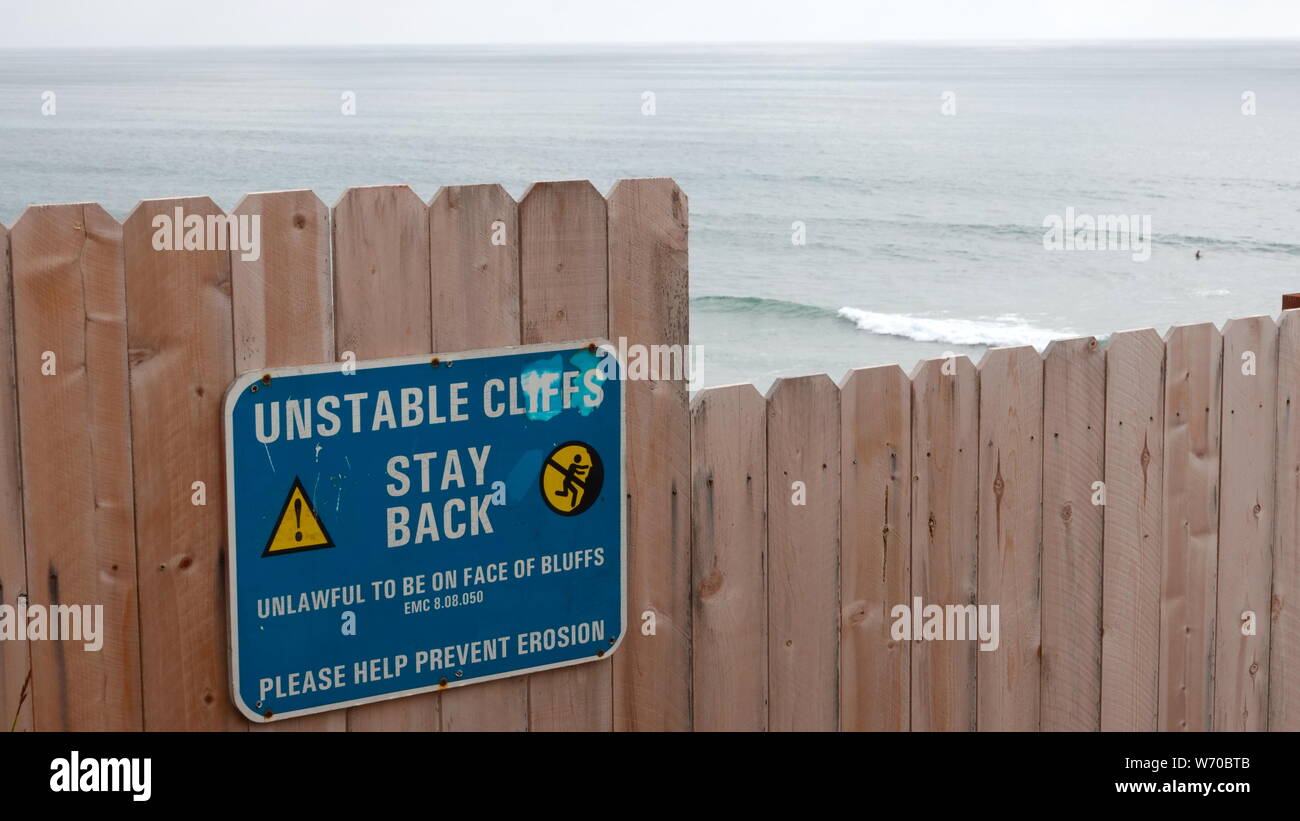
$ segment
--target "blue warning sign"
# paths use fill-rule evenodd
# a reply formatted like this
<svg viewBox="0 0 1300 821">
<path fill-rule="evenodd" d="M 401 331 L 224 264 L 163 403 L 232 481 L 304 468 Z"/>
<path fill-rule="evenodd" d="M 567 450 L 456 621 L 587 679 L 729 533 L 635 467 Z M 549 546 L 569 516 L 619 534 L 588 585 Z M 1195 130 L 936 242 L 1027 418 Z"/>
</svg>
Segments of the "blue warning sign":
<svg viewBox="0 0 1300 821">
<path fill-rule="evenodd" d="M 225 408 L 232 699 L 254 721 L 274 720 L 600 659 L 614 652 L 625 632 L 625 539 L 622 381 L 610 345 L 598 341 L 257 371 L 240 376 L 227 393 Z"/>
</svg>

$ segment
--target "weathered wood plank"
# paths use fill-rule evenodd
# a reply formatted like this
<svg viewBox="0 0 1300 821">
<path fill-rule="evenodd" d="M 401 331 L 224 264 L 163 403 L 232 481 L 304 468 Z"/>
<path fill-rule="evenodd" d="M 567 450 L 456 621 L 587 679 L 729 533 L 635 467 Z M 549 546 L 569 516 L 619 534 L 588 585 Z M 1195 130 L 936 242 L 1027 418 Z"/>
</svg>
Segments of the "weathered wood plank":
<svg viewBox="0 0 1300 821">
<path fill-rule="evenodd" d="M 1042 552 L 1042 634 L 1041 729 L 1048 731 L 1095 731 L 1100 728 L 1101 688 L 1102 580 L 1104 509 L 1094 483 L 1104 481 L 1106 386 L 1105 353 L 1094 338 L 1053 341 L 1044 353 Z"/>
<path fill-rule="evenodd" d="M 1283 311 L 1279 324 L 1276 450 L 1276 523 L 1273 550 L 1273 581 L 1271 614 L 1269 728 L 1273 731 L 1300 731 L 1300 310 Z"/>
<path fill-rule="evenodd" d="M 223 441 L 221 427 L 223 394 L 234 376 L 229 253 L 223 250 L 154 250 L 155 217 L 219 215 L 221 211 L 208 197 L 142 201 L 124 223 L 128 335 L 144 715 L 145 730 L 243 730 L 248 726 L 228 697 Z M 203 482 L 204 504 L 197 504 L 195 482 Z"/>
<path fill-rule="evenodd" d="M 245 261 L 237 250 L 231 253 L 236 372 L 285 366 L 325 363 L 335 358 L 329 210 L 310 189 L 249 194 L 243 198 L 232 214 L 261 217 L 261 253 L 258 259 Z"/>
<path fill-rule="evenodd" d="M 920 599 L 923 605 L 975 605 L 977 593 L 979 459 L 979 387 L 975 368 L 967 357 L 952 357 L 921 362 L 912 375 L 912 598 L 909 609 Z M 972 731 L 976 729 L 976 646 L 975 642 L 921 641 L 915 636 L 911 648 L 911 726 L 914 731 Z"/>
<path fill-rule="evenodd" d="M 434 352 L 446 352 L 517 345 L 521 337 L 521 309 L 518 204 L 500 184 L 447 186 L 438 191 L 429 205 L 431 282 Z"/>
<path fill-rule="evenodd" d="M 1166 337 L 1165 427 L 1160 675 L 1159 727 L 1163 730 L 1203 731 L 1212 729 L 1219 485 L 1222 337 L 1212 323 L 1171 328 Z"/>
<path fill-rule="evenodd" d="M 1278 328 L 1270 316 L 1230 320 L 1223 329 L 1222 412 L 1217 583 L 1217 622 L 1215 632 L 1214 698 L 1214 729 L 1231 731 L 1267 730 L 1268 720 L 1273 535 L 1275 514 L 1278 358 Z"/>
<path fill-rule="evenodd" d="M 333 208 L 335 338 L 336 356 L 341 359 L 350 351 L 358 361 L 426 353 L 431 351 L 432 331 L 430 308 L 429 219 L 426 206 L 408 186 L 379 186 L 348 189 Z M 397 731 L 436 730 L 440 728 L 440 693 L 432 692 L 347 709 L 348 731 Z"/>
<path fill-rule="evenodd" d="M 1043 359 L 1032 347 L 991 349 L 980 362 L 980 457 L 978 593 L 980 604 L 1000 606 L 1000 641 L 996 651 L 979 652 L 977 658 L 978 728 L 982 731 L 1036 730 L 1040 726 L 1041 688 L 1041 611 L 1040 588 L 1042 520 Z"/>
<path fill-rule="evenodd" d="M 838 729 L 840 500 L 840 400 L 838 387 L 825 374 L 778 380 L 769 391 L 767 407 L 768 497 L 769 729 L 783 731 L 833 731 Z"/>
<path fill-rule="evenodd" d="M 142 729 L 139 642 L 127 362 L 125 291 L 121 226 L 97 204 L 30 207 L 11 231 L 16 361 L 31 365 L 18 371 L 19 414 L 29 422 L 22 430 L 24 517 L 28 539 L 28 566 L 39 570 L 29 589 L 29 602 L 44 607 L 102 605 L 102 621 L 98 621 L 101 649 L 91 652 L 79 641 L 35 641 L 31 649 L 36 729 L 59 731 L 137 731 Z M 41 365 L 48 354 L 52 373 L 45 373 Z"/>
<path fill-rule="evenodd" d="M 911 607 L 911 381 L 897 365 L 850 371 L 841 388 L 841 522 L 840 729 L 855 731 L 907 731 L 910 727 L 910 642 L 891 637 L 892 609 L 901 604 Z"/>
<path fill-rule="evenodd" d="M 583 337 L 608 335 L 607 203 L 588 181 L 576 181 L 537 183 L 530 187 L 520 204 L 521 236 L 521 277 L 523 342 L 561 341 Z"/>
<path fill-rule="evenodd" d="M 429 206 L 433 350 L 443 352 L 517 345 L 520 340 L 519 229 L 517 204 L 500 185 L 449 186 L 437 191 Z M 520 731 L 528 729 L 527 678 L 515 677 L 449 690 L 441 694 L 441 728 L 448 731 Z"/>
<path fill-rule="evenodd" d="M 588 181 L 540 182 L 531 186 L 519 205 L 523 344 L 603 338 L 608 332 L 607 214 L 605 200 Z M 532 730 L 609 731 L 613 723 L 611 659 L 606 659 L 534 674 L 529 679 L 529 725 Z"/>
<path fill-rule="evenodd" d="M 692 650 L 693 728 L 700 731 L 764 731 L 767 726 L 767 684 L 768 668 L 766 547 L 767 461 L 765 400 L 751 384 L 701 390 L 692 403 L 691 430 L 693 483 L 691 503 L 693 583 Z"/>
<path fill-rule="evenodd" d="M 652 372 L 642 375 L 635 361 L 628 362 L 630 380 L 625 385 L 627 503 L 628 507 L 628 624 L 641 624 L 647 613 L 652 613 L 656 627 L 652 635 L 631 629 L 613 660 L 614 729 L 622 731 L 677 731 L 690 729 L 691 560 L 690 556 L 691 462 L 688 398 L 689 308 L 687 252 L 687 198 L 671 179 L 619 180 L 608 194 L 609 336 L 648 351 Z"/>
<path fill-rule="evenodd" d="M 1164 418 L 1164 342 L 1153 329 L 1115 333 L 1106 349 L 1106 391 L 1104 551 L 1101 720 L 1102 731 L 1156 731 L 1159 699 L 1159 674 Z"/>
<path fill-rule="evenodd" d="M 27 586 L 25 546 L 20 473 L 19 436 L 12 308 L 12 284 L 9 260 L 9 231 L 0 224 L 0 532 L 7 534 L 0 544 L 0 605 L 16 606 L 20 595 L 26 596 Z M 31 695 L 29 643 L 0 641 L 0 732 L 33 730 Z M 28 366 L 39 368 L 39 361 Z"/>
<path fill-rule="evenodd" d="M 231 252 L 231 273 L 236 373 L 292 365 L 304 365 L 333 361 L 334 352 L 329 210 L 311 190 L 299 190 L 249 194 L 232 213 L 260 220 L 261 253 L 257 260 L 244 260 L 241 251 Z M 346 731 L 346 711 L 339 710 L 274 722 L 249 724 L 253 731 Z"/>
<path fill-rule="evenodd" d="M 430 352 L 432 341 L 430 306 L 428 219 L 426 206 L 409 187 L 402 185 L 351 188 L 344 192 L 333 208 L 333 231 L 335 262 L 335 338 L 338 355 L 351 350 L 361 361 Z"/>
</svg>

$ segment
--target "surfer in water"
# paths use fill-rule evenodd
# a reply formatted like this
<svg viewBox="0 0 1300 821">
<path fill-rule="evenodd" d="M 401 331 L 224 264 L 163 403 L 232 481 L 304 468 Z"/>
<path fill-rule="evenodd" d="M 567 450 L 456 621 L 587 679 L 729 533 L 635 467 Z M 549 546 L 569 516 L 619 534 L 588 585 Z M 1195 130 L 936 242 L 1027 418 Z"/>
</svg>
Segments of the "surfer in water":
<svg viewBox="0 0 1300 821">
<path fill-rule="evenodd" d="M 1199 260 L 1201 257 L 1201 253 L 1198 249 L 1195 253 L 1195 259 Z"/>
</svg>

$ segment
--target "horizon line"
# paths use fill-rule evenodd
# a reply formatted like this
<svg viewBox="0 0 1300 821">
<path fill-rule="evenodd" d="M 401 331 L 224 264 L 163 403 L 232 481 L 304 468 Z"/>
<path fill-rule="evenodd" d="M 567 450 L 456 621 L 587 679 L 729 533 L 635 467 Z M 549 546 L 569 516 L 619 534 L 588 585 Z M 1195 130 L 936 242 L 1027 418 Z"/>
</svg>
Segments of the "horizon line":
<svg viewBox="0 0 1300 821">
<path fill-rule="evenodd" d="M 327 48 L 356 48 L 379 47 L 403 48 L 456 47 L 549 47 L 602 46 L 606 47 L 701 46 L 805 46 L 892 45 L 905 44 L 969 46 L 974 45 L 1031 44 L 1176 43 L 1300 43 L 1300 36 L 1177 36 L 1149 35 L 1145 36 L 1089 37 L 1023 37 L 1019 36 L 966 38 L 931 37 L 902 37 L 869 39 L 778 40 L 615 40 L 531 41 L 454 41 L 406 42 L 384 41 L 340 43 L 336 42 L 203 43 L 199 42 L 92 44 L 63 44 L 43 46 L 23 45 L 0 45 L 0 51 L 121 50 L 135 49 L 160 50 L 179 48 L 242 49 Z"/>
</svg>

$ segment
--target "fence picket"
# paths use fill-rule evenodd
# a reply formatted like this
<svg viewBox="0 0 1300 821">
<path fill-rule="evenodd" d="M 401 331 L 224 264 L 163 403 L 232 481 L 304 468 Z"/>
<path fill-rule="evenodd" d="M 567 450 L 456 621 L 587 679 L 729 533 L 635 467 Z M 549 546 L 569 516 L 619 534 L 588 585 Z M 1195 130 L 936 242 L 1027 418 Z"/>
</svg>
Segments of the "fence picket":
<svg viewBox="0 0 1300 821">
<path fill-rule="evenodd" d="M 1273 527 L 1275 518 L 1278 358 L 1278 329 L 1271 316 L 1230 320 L 1223 329 L 1222 415 L 1217 576 L 1217 613 L 1214 673 L 1214 729 L 1240 731 L 1266 730 L 1268 721 Z"/>
<path fill-rule="evenodd" d="M 1272 616 L 1269 671 L 1269 729 L 1273 731 L 1300 731 L 1300 310 L 1283 311 L 1279 324 L 1276 449 L 1276 522 L 1273 549 Z"/>
<path fill-rule="evenodd" d="M 841 550 L 841 729 L 907 731 L 910 726 L 910 642 L 891 639 L 892 608 L 911 604 L 911 382 L 900 367 L 888 366 L 851 371 L 841 387 Z"/>
<path fill-rule="evenodd" d="M 751 384 L 705 389 L 693 399 L 691 422 L 693 484 L 691 498 L 693 585 L 692 662 L 694 729 L 705 731 L 761 731 L 767 729 L 767 586 L 766 569 L 767 535 L 766 519 L 767 489 L 766 407 L 764 399 Z"/>
<path fill-rule="evenodd" d="M 332 212 L 334 256 L 335 343 L 340 360 L 350 351 L 358 361 L 431 352 L 432 336 L 430 309 L 429 219 L 426 206 L 408 186 L 379 186 L 348 189 L 339 199 Z M 440 728 L 440 693 L 432 692 L 394 700 L 373 703 L 347 709 L 348 731 L 403 730 L 436 730 Z"/>
<path fill-rule="evenodd" d="M 838 729 L 840 501 L 840 412 L 838 387 L 825 374 L 777 380 L 767 396 L 768 499 L 769 729 L 783 731 L 832 731 Z"/>
<path fill-rule="evenodd" d="M 605 200 L 588 181 L 534 183 L 520 202 L 521 263 L 523 343 L 593 340 L 608 335 L 607 213 Z M 529 679 L 530 728 L 545 731 L 610 731 L 613 721 L 611 659 L 606 659 L 534 674 Z"/>
<path fill-rule="evenodd" d="M 500 185 L 449 186 L 437 191 L 429 206 L 429 232 L 434 351 L 454 351 L 517 345 L 520 339 L 519 240 L 517 204 Z M 521 731 L 527 729 L 527 680 L 518 676 L 446 691 L 441 695 L 441 729 L 452 731 Z"/>
<path fill-rule="evenodd" d="M 978 366 L 980 378 L 980 426 L 978 603 L 1000 606 L 1000 642 L 997 650 L 977 654 L 978 729 L 984 730 L 1037 730 L 1040 724 L 1041 648 L 1041 611 L 1040 592 L 1042 513 L 1043 360 L 1032 347 L 991 349 Z"/>
<path fill-rule="evenodd" d="M 236 710 L 229 696 L 225 582 L 224 448 L 221 427 L 223 395 L 234 377 L 229 253 L 223 250 L 155 250 L 156 217 L 225 216 L 209 198 L 141 201 L 127 218 L 123 230 L 126 284 L 132 456 L 135 481 L 135 511 L 139 592 L 142 688 L 145 730 L 246 730 L 248 722 Z"/>
<path fill-rule="evenodd" d="M 442 187 L 429 204 L 431 285 L 434 351 L 474 350 L 520 344 L 521 309 L 518 204 L 502 186 L 494 184 Z"/>
<path fill-rule="evenodd" d="M 27 581 L 19 454 L 19 422 L 18 418 L 12 306 L 12 284 L 9 262 L 9 230 L 0 224 L 0 531 L 8 535 L 0 544 L 0 605 L 16 606 L 20 595 L 26 595 Z M 24 642 L 0 641 L 0 732 L 33 730 L 31 699 L 29 643 Z"/>
<path fill-rule="evenodd" d="M 312 191 L 300 190 L 250 194 L 231 213 L 260 218 L 261 253 L 258 259 L 246 261 L 238 250 L 231 253 L 231 282 L 236 374 L 250 370 L 333 361 L 334 351 L 329 210 Z M 334 711 L 274 722 L 250 724 L 253 731 L 345 731 L 347 711 Z"/>
<path fill-rule="evenodd" d="M 333 294 L 328 207 L 310 189 L 250 194 L 243 198 L 232 214 L 261 217 L 261 254 L 257 260 L 243 260 L 240 251 L 231 252 L 232 292 L 236 373 L 283 366 L 325 363 L 334 360 Z"/>
<path fill-rule="evenodd" d="M 1222 337 L 1212 323 L 1171 328 L 1166 337 L 1162 581 L 1159 727 L 1163 730 L 1206 731 L 1212 729 L 1218 521 Z"/>
<path fill-rule="evenodd" d="M 1156 731 L 1158 718 L 1164 431 L 1164 342 L 1153 329 L 1115 333 L 1106 349 L 1105 513 L 1104 520 L 1101 730 L 1106 731 Z"/>
<path fill-rule="evenodd" d="M 1104 506 L 1094 499 L 1104 475 L 1106 375 L 1105 353 L 1094 338 L 1053 341 L 1044 353 L 1042 551 L 1042 678 L 1041 729 L 1049 731 L 1086 731 L 1099 729 L 1101 702 L 1101 645 Z"/>
<path fill-rule="evenodd" d="M 37 730 L 141 730 L 139 633 L 130 446 L 125 303 L 121 226 L 97 204 L 29 207 L 12 231 L 13 301 L 16 360 L 31 365 L 18 371 L 19 416 L 41 421 L 22 430 L 24 507 L 29 567 L 41 568 L 40 578 L 29 578 L 29 602 L 40 606 L 102 604 L 101 649 L 92 653 L 70 640 L 34 642 L 31 648 L 33 680 L 42 684 L 32 695 Z M 53 373 L 43 371 L 42 359 L 52 354 Z"/>
<path fill-rule="evenodd" d="M 609 334 L 614 342 L 643 346 L 658 378 L 634 378 L 625 384 L 627 438 L 625 445 L 628 517 L 628 625 L 641 625 L 647 612 L 656 620 L 653 634 L 631 629 L 613 660 L 615 730 L 690 730 L 691 559 L 690 552 L 691 470 L 690 420 L 686 374 L 689 336 L 686 198 L 674 182 L 667 179 L 619 180 L 608 194 Z M 674 373 L 671 350 L 680 351 Z M 654 354 L 661 350 L 671 351 L 667 358 Z"/>
<path fill-rule="evenodd" d="M 921 362 L 912 375 L 912 600 L 908 612 L 919 597 L 923 605 L 976 604 L 977 589 L 979 458 L 979 386 L 975 368 L 967 357 L 952 357 Z M 976 727 L 976 644 L 972 642 L 922 641 L 914 636 L 911 649 L 911 729 L 926 731 L 974 731 Z"/>
</svg>

